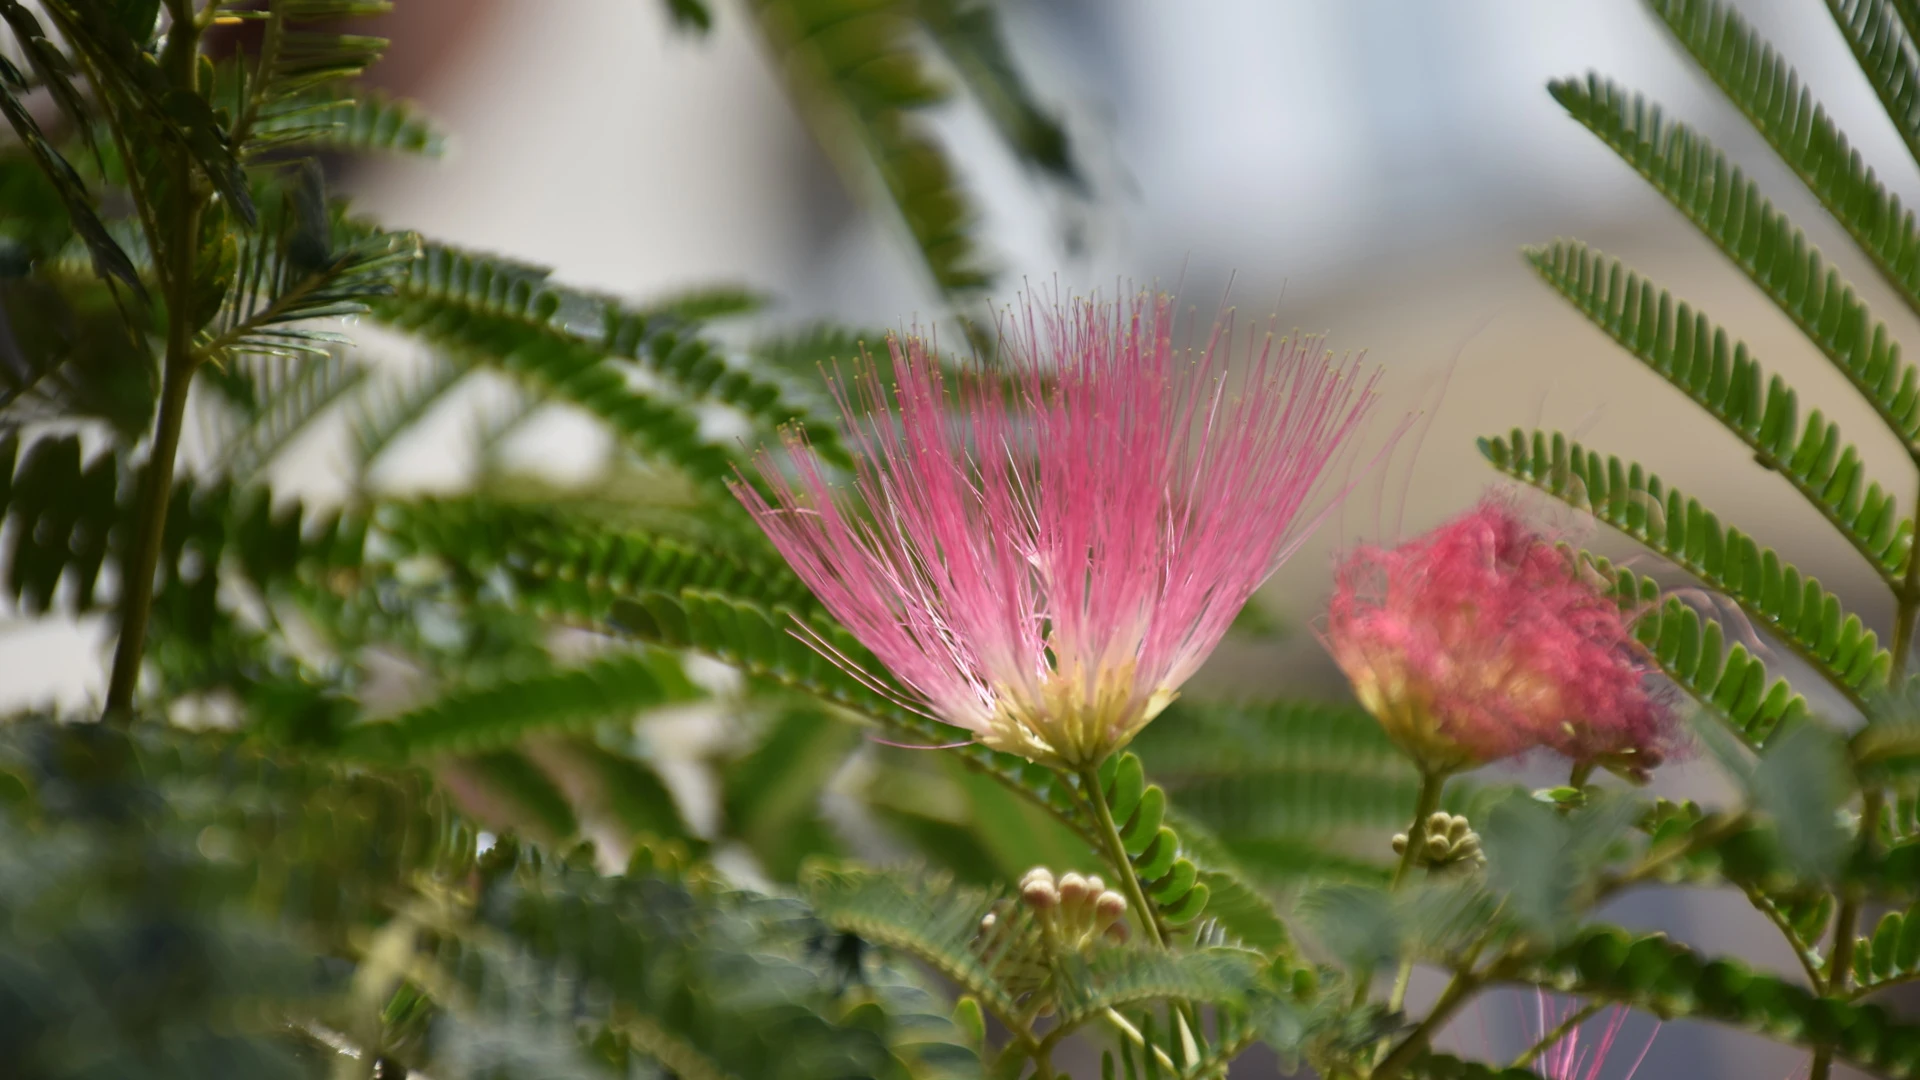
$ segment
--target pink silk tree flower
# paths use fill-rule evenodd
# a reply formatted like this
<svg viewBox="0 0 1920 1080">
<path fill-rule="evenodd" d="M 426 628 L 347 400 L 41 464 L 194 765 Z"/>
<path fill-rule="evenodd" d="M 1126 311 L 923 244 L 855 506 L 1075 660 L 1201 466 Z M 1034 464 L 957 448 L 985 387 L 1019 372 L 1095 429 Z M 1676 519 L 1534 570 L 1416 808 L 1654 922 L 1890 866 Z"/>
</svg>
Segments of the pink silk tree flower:
<svg viewBox="0 0 1920 1080">
<path fill-rule="evenodd" d="M 920 700 L 909 703 L 995 747 L 1053 767 L 1088 770 L 1127 742 L 1172 700 L 1255 590 L 1302 541 L 1320 479 L 1342 455 L 1374 402 L 1374 377 L 1332 357 L 1321 338 L 1265 339 L 1231 387 L 1223 364 L 1233 336 L 1230 320 L 1216 324 L 1203 350 L 1174 347 L 1170 299 L 1143 295 L 1118 306 L 1083 300 L 1027 308 L 1002 335 L 1003 368 L 965 372 L 952 398 L 932 344 L 918 337 L 889 337 L 892 392 L 877 369 L 834 387 L 858 459 L 850 493 L 836 491 L 812 454 L 797 452 L 791 479 L 767 456 L 759 463 L 774 501 L 742 482 L 734 489 L 772 541 L 827 609 Z"/>
<path fill-rule="evenodd" d="M 1507 501 L 1490 497 L 1462 516 L 1396 548 L 1361 547 L 1337 571 L 1325 637 L 1330 650 L 1362 702 L 1427 776 L 1444 775 L 1538 748 L 1555 750 L 1584 765 L 1600 764 L 1637 774 L 1659 762 L 1672 735 L 1672 712 L 1647 683 L 1643 652 L 1630 634 L 1630 618 L 1569 552 L 1534 531 Z"/>
</svg>

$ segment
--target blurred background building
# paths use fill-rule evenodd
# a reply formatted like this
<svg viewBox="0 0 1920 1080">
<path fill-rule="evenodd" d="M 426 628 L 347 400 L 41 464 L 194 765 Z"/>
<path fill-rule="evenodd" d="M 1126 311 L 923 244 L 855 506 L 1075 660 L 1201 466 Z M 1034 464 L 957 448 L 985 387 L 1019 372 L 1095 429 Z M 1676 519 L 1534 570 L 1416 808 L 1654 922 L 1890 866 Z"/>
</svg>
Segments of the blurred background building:
<svg viewBox="0 0 1920 1080">
<path fill-rule="evenodd" d="M 1901 333 L 1917 329 L 1800 188 L 1636 4 L 1513 0 L 1007 0 L 1013 44 L 1041 99 L 1062 113 L 1090 181 L 1084 195 L 1039 182 L 999 149 L 982 116 L 962 106 L 938 117 L 985 219 L 1005 299 L 1023 282 L 1081 288 L 1160 282 L 1205 309 L 1227 294 L 1249 315 L 1269 312 L 1369 354 L 1387 369 L 1396 409 L 1438 404 L 1429 431 L 1282 572 L 1260 600 L 1298 630 L 1280 645 L 1223 649 L 1216 686 L 1339 692 L 1309 627 L 1337 546 L 1423 528 L 1467 504 L 1494 481 L 1472 441 L 1516 425 L 1566 429 L 1598 449 L 1653 463 L 1678 487 L 1712 493 L 1715 509 L 1866 603 L 1884 635 L 1890 615 L 1866 565 L 1731 438 L 1596 332 L 1525 269 L 1516 248 L 1572 234 L 1620 256 L 1729 325 L 1868 451 L 1872 474 L 1898 492 L 1913 490 L 1912 468 L 1837 372 L 1677 214 L 1547 96 L 1546 80 L 1596 69 L 1659 100 L 1728 150 L 1862 287 L 1876 313 Z M 722 2 L 710 36 L 676 34 L 660 4 L 628 0 L 402 0 L 382 79 L 424 103 L 456 139 L 445 161 L 398 160 L 367 166 L 349 181 L 364 212 L 447 241 L 552 265 L 561 280 L 639 299 L 715 282 L 742 283 L 776 298 L 772 320 L 886 327 L 938 314 L 938 302 L 890 220 L 863 209 L 807 133 L 740 11 Z M 1915 173 L 1821 4 L 1759 0 L 1742 8 L 1786 52 L 1896 192 L 1915 193 Z M 1791 958 L 1739 897 L 1704 897 L 1684 909 L 1650 895 L 1624 901 L 1617 915 L 1791 973 Z M 9 700 L 98 694 L 97 628 L 4 642 Z M 1676 1026 L 1662 1032 L 1643 1073 L 1728 1078 L 1787 1077 L 1797 1063 L 1756 1039 Z M 563 417 L 529 428 L 516 445 L 526 460 L 563 470 L 599 452 Z M 429 485 L 466 466 L 445 444 L 415 446 L 394 479 Z M 1497 1000 L 1485 1010 L 1486 1037 L 1507 1048 L 1521 1004 Z M 301 482 L 323 490 L 333 469 L 324 431 L 301 463 Z M 1472 1017 L 1454 1026 L 1466 1046 L 1483 1037 Z M 1591 528 L 1563 515 L 1561 526 L 1583 539 Z M 1603 533 L 1593 542 L 1613 554 L 1628 550 Z"/>
</svg>

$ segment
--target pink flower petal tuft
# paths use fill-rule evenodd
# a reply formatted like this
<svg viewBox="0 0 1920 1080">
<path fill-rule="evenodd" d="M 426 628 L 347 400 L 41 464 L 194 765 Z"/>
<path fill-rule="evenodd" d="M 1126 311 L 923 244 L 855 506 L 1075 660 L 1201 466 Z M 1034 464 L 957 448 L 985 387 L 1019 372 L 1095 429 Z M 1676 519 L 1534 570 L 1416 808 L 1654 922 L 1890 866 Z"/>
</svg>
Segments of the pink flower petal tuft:
<svg viewBox="0 0 1920 1080">
<path fill-rule="evenodd" d="M 1125 743 L 1160 711 L 1209 654 L 1249 596 L 1302 541 L 1317 483 L 1347 447 L 1375 399 L 1372 376 L 1330 356 L 1321 338 L 1265 339 L 1231 387 L 1224 369 L 1231 324 L 1217 325 L 1203 350 L 1175 349 L 1169 298 L 1142 296 L 1120 306 L 1077 300 L 1061 306 L 1027 305 L 1003 337 L 1004 367 L 969 371 L 950 389 L 927 340 L 890 338 L 891 390 L 877 370 L 835 387 L 859 459 L 849 498 L 804 451 L 791 479 L 762 457 L 772 503 L 744 483 L 735 490 L 780 551 L 831 612 L 938 716 L 994 746 L 1053 766 L 1088 768 Z"/>
<path fill-rule="evenodd" d="M 1644 654 L 1631 636 L 1628 617 L 1598 583 L 1580 571 L 1571 554 L 1531 529 L 1509 502 L 1491 497 L 1468 513 L 1396 549 L 1360 548 L 1339 568 L 1328 617 L 1327 644 L 1364 704 L 1426 772 L 1440 775 L 1544 747 L 1579 761 L 1641 771 L 1658 763 L 1673 741 L 1673 713 L 1647 683 Z"/>
</svg>

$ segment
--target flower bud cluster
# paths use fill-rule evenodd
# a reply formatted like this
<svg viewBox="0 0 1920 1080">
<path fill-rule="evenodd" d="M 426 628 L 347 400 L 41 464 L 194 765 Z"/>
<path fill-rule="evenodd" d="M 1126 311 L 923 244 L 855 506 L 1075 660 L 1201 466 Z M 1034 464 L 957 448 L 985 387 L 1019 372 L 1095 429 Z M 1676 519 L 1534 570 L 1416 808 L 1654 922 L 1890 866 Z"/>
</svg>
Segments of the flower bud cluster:
<svg viewBox="0 0 1920 1080">
<path fill-rule="evenodd" d="M 1100 941 L 1119 942 L 1126 940 L 1128 903 L 1121 894 L 1108 888 L 1099 876 L 1067 872 L 1057 877 L 1046 867 L 1036 867 L 1021 878 L 1016 899 L 998 901 L 982 918 L 973 946 L 1015 998 L 1046 992 L 1059 957 L 1071 953 L 1085 955 Z M 1051 1003 L 1037 1005 L 1037 1015 L 1052 1015 Z"/>
<path fill-rule="evenodd" d="M 1020 899 L 1061 947 L 1070 951 L 1083 951 L 1102 938 L 1115 941 L 1125 940 L 1128 903 L 1121 894 L 1108 888 L 1098 875 L 1085 876 L 1071 871 L 1056 877 L 1046 867 L 1034 867 L 1020 881 Z"/>
<path fill-rule="evenodd" d="M 1424 832 L 1423 850 L 1418 853 L 1420 861 L 1433 870 L 1474 869 L 1485 865 L 1486 859 L 1478 835 L 1472 830 L 1466 817 L 1437 811 L 1428 818 Z M 1397 833 L 1391 841 L 1395 854 L 1404 854 L 1409 840 L 1406 833 Z"/>
</svg>

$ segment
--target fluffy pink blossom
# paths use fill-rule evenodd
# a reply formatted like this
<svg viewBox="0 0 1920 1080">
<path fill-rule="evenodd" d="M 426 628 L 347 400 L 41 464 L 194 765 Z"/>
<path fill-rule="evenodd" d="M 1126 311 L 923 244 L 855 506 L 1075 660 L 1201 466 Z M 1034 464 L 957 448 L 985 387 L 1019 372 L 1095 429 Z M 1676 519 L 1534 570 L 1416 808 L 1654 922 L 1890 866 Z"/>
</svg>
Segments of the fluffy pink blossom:
<svg viewBox="0 0 1920 1080">
<path fill-rule="evenodd" d="M 1300 542 L 1317 482 L 1346 447 L 1374 400 L 1373 378 L 1330 356 L 1319 337 L 1263 341 L 1232 389 L 1223 371 L 1232 325 L 1217 324 L 1203 349 L 1175 348 L 1169 299 L 1143 295 L 1123 304 L 1028 305 L 1003 332 L 1003 367 L 961 375 L 953 399 L 929 341 L 891 336 L 892 392 L 877 369 L 835 387 L 858 458 L 849 498 L 837 491 L 812 455 L 799 452 L 792 479 L 762 458 L 773 504 L 743 483 L 735 490 L 780 551 L 828 609 L 935 715 L 996 748 L 1065 768 L 1088 768 L 1128 741 L 1172 700 L 1253 592 Z"/>
<path fill-rule="evenodd" d="M 1326 642 L 1363 704 L 1425 772 L 1439 775 L 1543 747 L 1577 760 L 1639 771 L 1658 763 L 1671 735 L 1672 713 L 1646 683 L 1642 652 L 1630 635 L 1628 617 L 1567 551 L 1532 530 L 1508 502 L 1491 497 L 1463 516 L 1397 548 L 1362 547 L 1339 568 L 1329 611 Z"/>
</svg>

